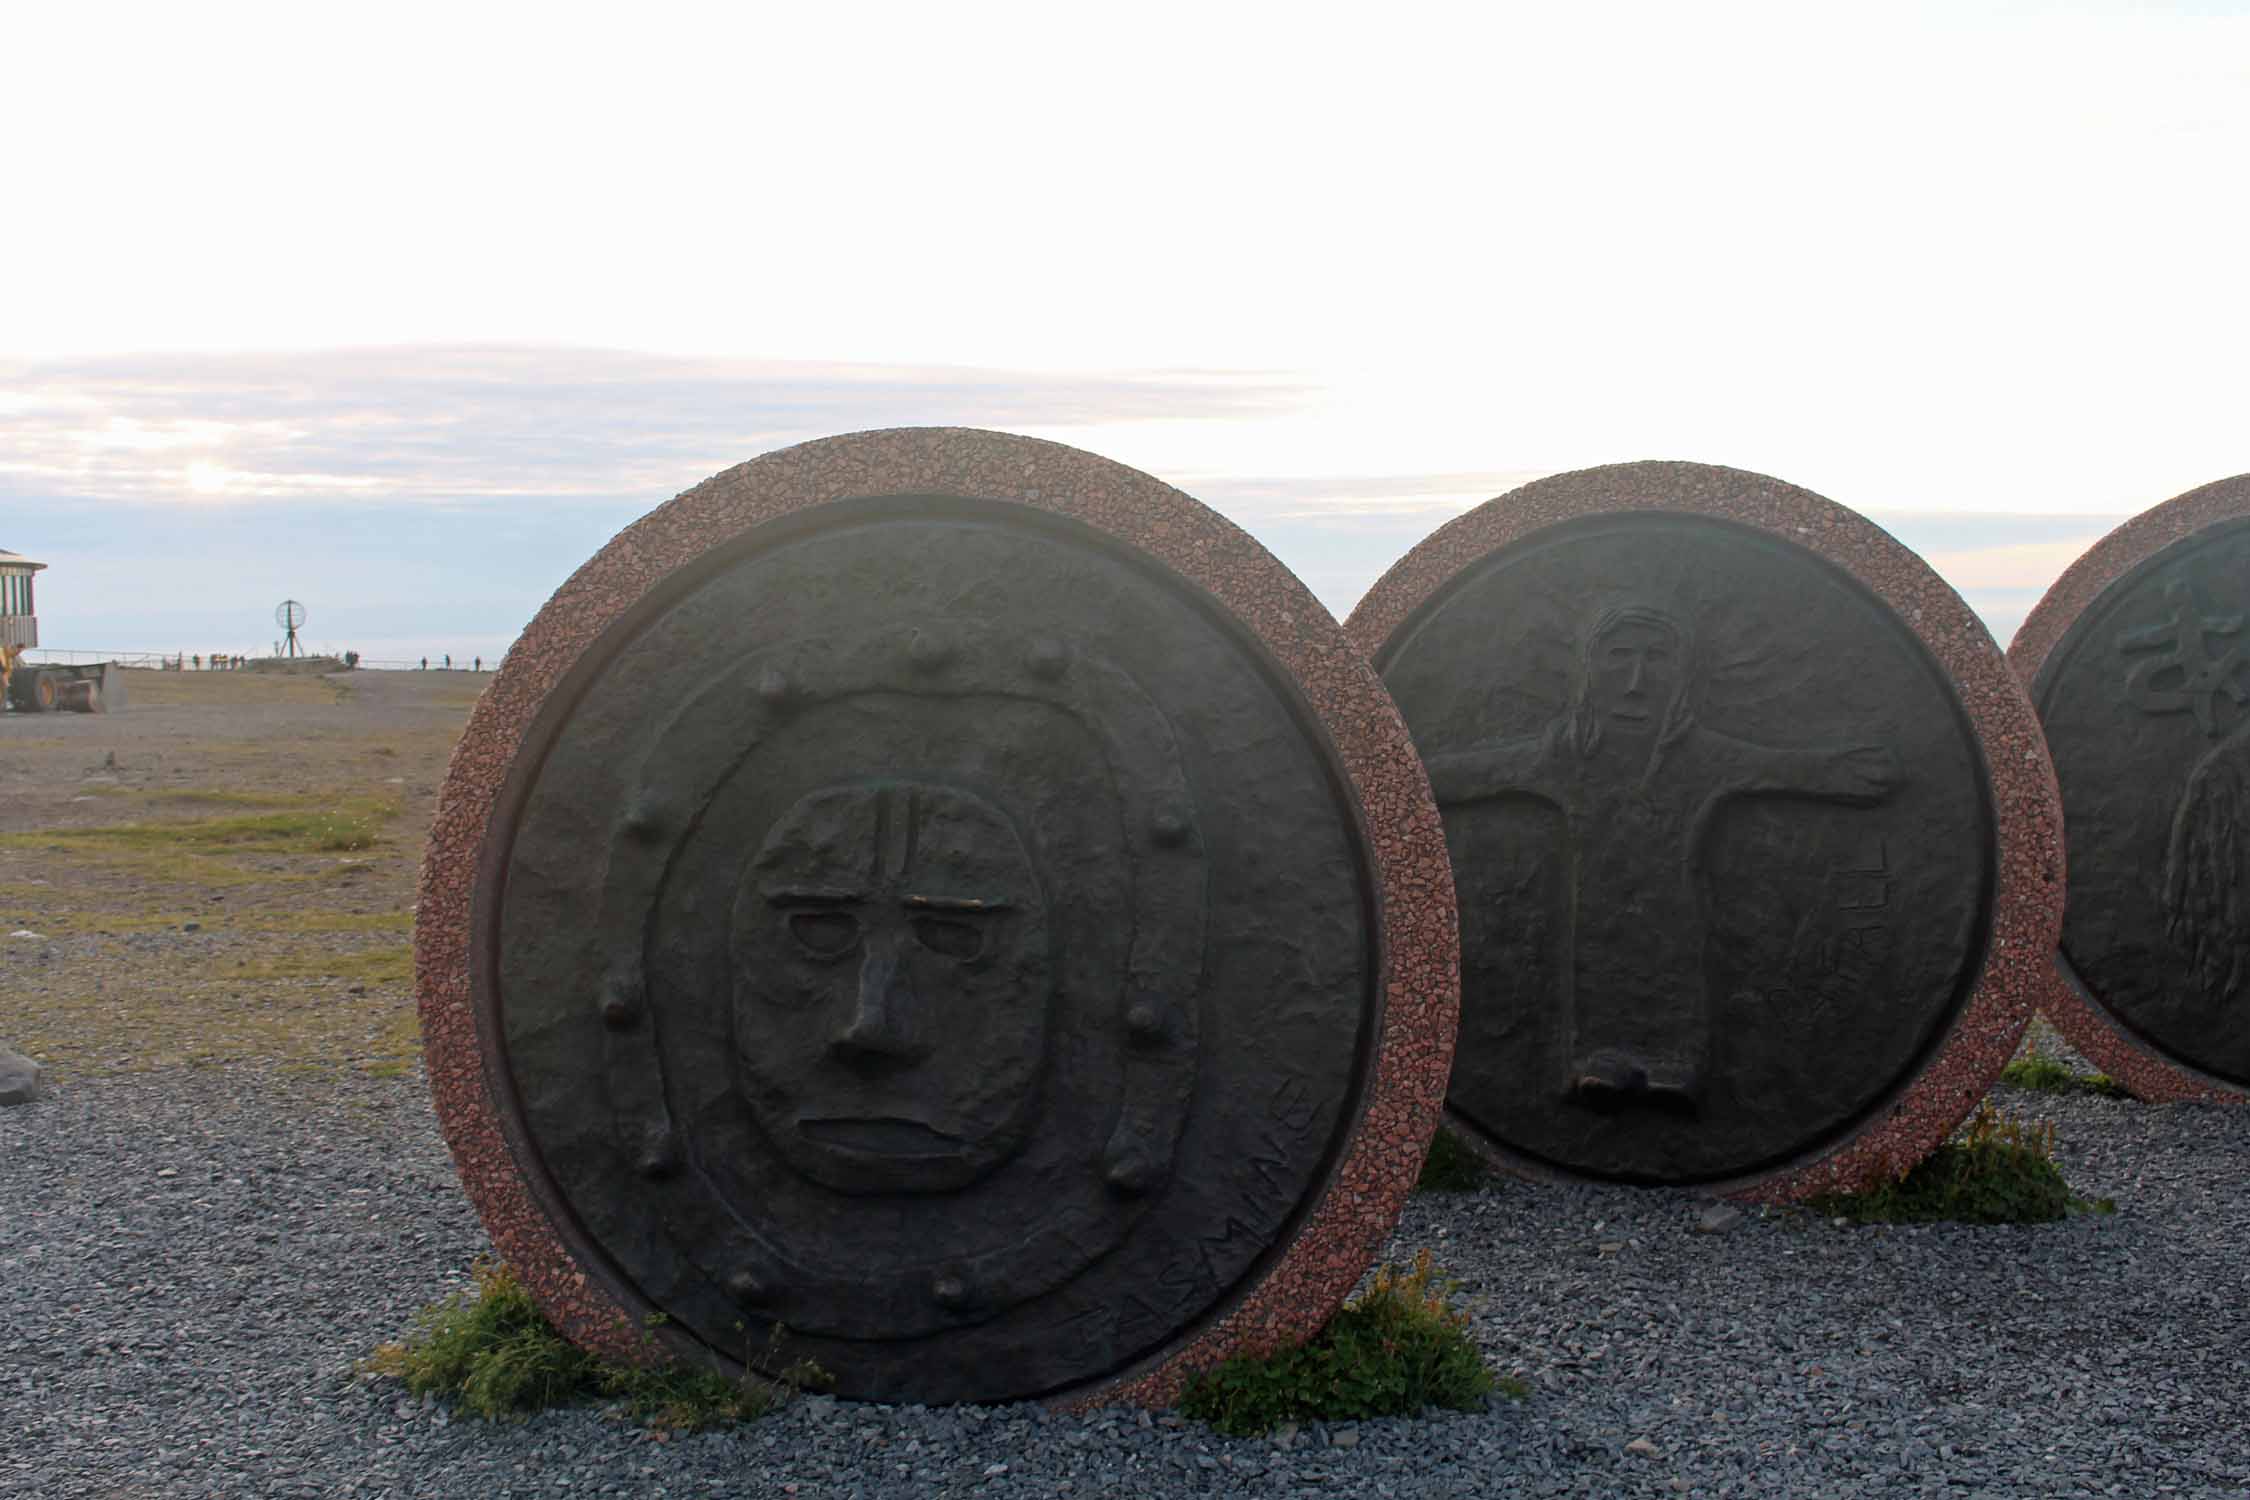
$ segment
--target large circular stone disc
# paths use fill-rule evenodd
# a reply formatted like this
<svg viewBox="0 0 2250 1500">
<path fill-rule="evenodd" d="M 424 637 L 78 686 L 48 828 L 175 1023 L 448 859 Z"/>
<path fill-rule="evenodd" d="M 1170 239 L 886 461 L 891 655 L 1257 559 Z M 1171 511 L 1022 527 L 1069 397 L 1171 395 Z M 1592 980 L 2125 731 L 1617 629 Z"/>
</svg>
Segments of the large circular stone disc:
<svg viewBox="0 0 2250 1500">
<path fill-rule="evenodd" d="M 2031 689 L 2060 777 L 2068 846 L 2070 898 L 2054 982 L 2040 1003 L 2079 1050 L 2143 1098 L 2250 1098 L 2250 890 L 2250 628 L 2250 476 L 2237 476 L 2184 494 L 2123 524 L 2066 571 L 2029 615 L 2010 647 L 2010 659 Z"/>
<path fill-rule="evenodd" d="M 1818 497 L 1757 475 L 1700 465 L 1647 463 L 1561 474 L 1491 502 L 1429 537 L 1375 587 L 1348 625 L 1383 675 L 1422 750 L 1446 824 L 1463 914 L 1463 1027 L 1448 1104 L 1476 1140 L 1525 1170 L 1634 1182 L 1711 1185 L 1775 1198 L 1829 1189 L 1904 1168 L 1944 1137 L 1998 1075 L 2028 1011 L 2018 954 L 2058 917 L 2052 781 L 2025 700 L 1981 624 L 1931 571 L 1869 523 Z"/>
<path fill-rule="evenodd" d="M 496 1241 L 562 1326 L 593 1347 L 639 1355 L 653 1314 L 672 1353 L 815 1359 L 851 1397 L 936 1402 L 1058 1396 L 1167 1400 L 1192 1367 L 1312 1331 L 1348 1289 L 1397 1214 L 1438 1114 L 1456 1009 L 1453 905 L 1438 820 L 1403 725 L 1336 626 L 1274 559 L 1209 511 L 1146 476 L 1068 448 L 988 432 L 906 429 L 811 442 L 729 470 L 630 527 L 558 592 L 499 670 L 453 763 L 426 867 L 418 949 L 431 1070 L 449 1140 Z"/>
</svg>

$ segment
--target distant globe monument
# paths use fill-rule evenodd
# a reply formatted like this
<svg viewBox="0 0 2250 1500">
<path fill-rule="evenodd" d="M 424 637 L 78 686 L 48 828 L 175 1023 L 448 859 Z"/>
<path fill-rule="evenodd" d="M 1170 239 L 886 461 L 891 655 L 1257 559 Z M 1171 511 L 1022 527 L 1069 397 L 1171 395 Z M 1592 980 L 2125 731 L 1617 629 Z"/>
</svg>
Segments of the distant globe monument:
<svg viewBox="0 0 2250 1500">
<path fill-rule="evenodd" d="M 298 632 L 307 619 L 306 605 L 293 599 L 286 599 L 275 607 L 274 616 L 276 625 L 284 630 L 285 634 L 280 646 L 280 655 L 291 658 L 303 655 Z"/>
</svg>

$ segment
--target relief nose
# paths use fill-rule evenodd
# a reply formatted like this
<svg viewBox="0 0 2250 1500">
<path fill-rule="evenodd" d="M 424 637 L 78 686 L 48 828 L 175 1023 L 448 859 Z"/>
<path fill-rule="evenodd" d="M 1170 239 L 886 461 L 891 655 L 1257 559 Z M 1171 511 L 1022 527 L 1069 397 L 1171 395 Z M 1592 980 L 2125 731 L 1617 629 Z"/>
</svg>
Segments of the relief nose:
<svg viewBox="0 0 2250 1500">
<path fill-rule="evenodd" d="M 863 956 L 857 993 L 848 1020 L 832 1040 L 832 1049 L 848 1059 L 865 1063 L 913 1061 L 924 1056 L 929 1048 L 920 1040 L 915 998 L 894 944 L 869 942 Z"/>
</svg>

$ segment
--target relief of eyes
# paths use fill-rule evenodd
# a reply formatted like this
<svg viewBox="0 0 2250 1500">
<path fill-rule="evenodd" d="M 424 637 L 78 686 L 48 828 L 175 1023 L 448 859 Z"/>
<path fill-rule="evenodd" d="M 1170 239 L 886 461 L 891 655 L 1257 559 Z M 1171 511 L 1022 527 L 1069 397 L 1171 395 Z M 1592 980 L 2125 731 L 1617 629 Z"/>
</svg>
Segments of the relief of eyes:
<svg viewBox="0 0 2250 1500">
<path fill-rule="evenodd" d="M 908 919 L 914 939 L 924 950 L 955 962 L 968 963 L 985 956 L 993 913 L 959 913 L 940 916 L 924 912 L 911 912 Z M 789 931 L 803 955 L 819 962 L 838 962 L 853 956 L 862 947 L 864 932 L 860 918 L 849 910 L 798 910 L 787 915 Z"/>
</svg>

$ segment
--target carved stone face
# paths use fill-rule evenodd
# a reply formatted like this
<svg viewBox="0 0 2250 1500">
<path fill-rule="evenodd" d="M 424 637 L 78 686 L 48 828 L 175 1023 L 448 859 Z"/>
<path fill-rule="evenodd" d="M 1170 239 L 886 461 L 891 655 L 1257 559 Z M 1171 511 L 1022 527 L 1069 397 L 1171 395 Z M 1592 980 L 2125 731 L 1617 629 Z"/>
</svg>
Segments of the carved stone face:
<svg viewBox="0 0 2250 1500">
<path fill-rule="evenodd" d="M 1668 719 L 1681 690 L 1682 651 L 1678 633 L 1657 619 L 1629 618 L 1612 624 L 1595 638 L 1590 649 L 1588 692 L 1590 705 L 1601 718 L 1616 729 L 1627 734 L 1653 734 Z"/>
<path fill-rule="evenodd" d="M 1030 855 L 1006 815 L 966 790 L 919 783 L 883 782 L 831 787 L 807 795 L 781 815 L 746 870 L 733 916 L 737 1080 L 755 1119 L 785 1161 L 815 1182 L 844 1194 L 958 1191 L 1020 1150 L 1032 1125 L 1044 1067 L 1052 984 L 1043 894 Z"/>
</svg>

